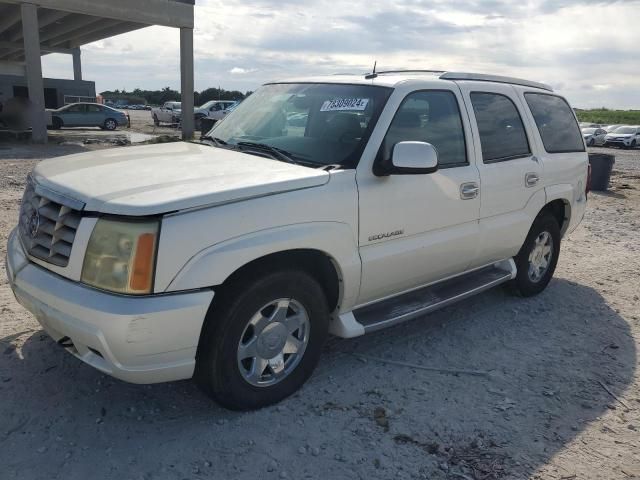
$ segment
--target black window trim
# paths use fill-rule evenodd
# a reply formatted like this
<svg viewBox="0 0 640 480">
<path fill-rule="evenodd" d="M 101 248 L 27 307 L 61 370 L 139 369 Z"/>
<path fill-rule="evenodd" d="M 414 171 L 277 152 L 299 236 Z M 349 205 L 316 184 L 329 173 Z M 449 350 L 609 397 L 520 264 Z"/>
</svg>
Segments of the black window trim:
<svg viewBox="0 0 640 480">
<path fill-rule="evenodd" d="M 468 148 L 467 135 L 460 105 L 456 92 L 452 89 L 425 89 L 415 90 L 405 95 L 395 112 L 393 117 L 383 137 L 382 141 L 375 158 L 373 165 L 374 174 L 386 160 L 382 159 L 384 142 L 394 121 L 404 104 L 410 96 L 417 93 L 434 92 L 444 92 L 452 94 L 456 103 L 462 128 L 465 157 L 465 161 L 443 165 L 438 162 L 438 169 L 458 168 L 470 165 Z M 438 151 L 434 144 L 434 148 Z"/>
<path fill-rule="evenodd" d="M 572 113 L 575 122 L 581 135 L 581 129 L 573 108 L 569 104 L 565 98 L 561 96 L 549 93 L 545 93 L 533 91 L 525 91 L 524 94 L 524 98 L 528 108 L 534 120 L 535 125 L 540 137 L 542 145 L 546 153 L 552 154 L 569 153 L 581 153 L 586 152 L 586 148 L 583 141 L 583 146 L 582 150 L 547 150 L 542 134 L 538 125 L 535 119 L 535 116 L 527 99 L 527 95 L 544 95 L 557 98 L 563 101 Z"/>
<path fill-rule="evenodd" d="M 471 91 L 469 94 L 469 98 L 471 102 L 471 107 L 474 113 L 474 117 L 476 125 L 478 128 L 478 132 L 480 143 L 480 152 L 482 156 L 482 160 L 483 164 L 489 164 L 498 163 L 531 157 L 533 154 L 529 137 L 526 125 L 523 119 L 522 113 L 518 108 L 517 104 L 507 95 L 502 93 L 486 91 Z M 478 122 L 473 103 L 472 95 L 477 93 L 478 94 L 490 94 L 504 97 L 508 99 L 514 107 L 521 121 L 527 143 L 528 153 L 524 154 L 511 155 L 487 160 L 486 161 L 482 152 L 482 140 L 479 127 Z"/>
</svg>

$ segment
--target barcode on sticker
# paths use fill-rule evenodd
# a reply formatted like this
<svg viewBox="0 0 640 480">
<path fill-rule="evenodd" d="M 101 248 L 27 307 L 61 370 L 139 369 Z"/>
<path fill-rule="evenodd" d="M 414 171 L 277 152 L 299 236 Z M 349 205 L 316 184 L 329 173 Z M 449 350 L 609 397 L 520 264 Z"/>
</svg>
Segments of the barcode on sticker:
<svg viewBox="0 0 640 480">
<path fill-rule="evenodd" d="M 343 98 L 339 99 L 328 100 L 324 102 L 320 110 L 321 112 L 336 111 L 364 111 L 368 105 L 369 99 L 361 98 Z"/>
</svg>

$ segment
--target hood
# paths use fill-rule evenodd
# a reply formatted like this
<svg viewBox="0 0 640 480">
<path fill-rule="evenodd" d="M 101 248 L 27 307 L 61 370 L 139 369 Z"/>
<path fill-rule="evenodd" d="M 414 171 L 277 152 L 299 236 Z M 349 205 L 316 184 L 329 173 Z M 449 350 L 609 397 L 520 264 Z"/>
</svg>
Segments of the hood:
<svg viewBox="0 0 640 480">
<path fill-rule="evenodd" d="M 618 133 L 610 133 L 606 135 L 606 137 L 617 138 L 617 137 L 622 138 L 629 138 L 633 136 L 634 136 L 634 134 Z"/>
<path fill-rule="evenodd" d="M 84 202 L 86 211 L 136 216 L 152 215 L 202 206 L 211 206 L 323 185 L 329 181 L 330 175 L 327 171 L 292 164 L 239 152 L 186 142 L 110 149 L 77 154 L 43 161 L 37 165 L 33 172 L 34 180 L 41 185 L 62 195 Z"/>
</svg>

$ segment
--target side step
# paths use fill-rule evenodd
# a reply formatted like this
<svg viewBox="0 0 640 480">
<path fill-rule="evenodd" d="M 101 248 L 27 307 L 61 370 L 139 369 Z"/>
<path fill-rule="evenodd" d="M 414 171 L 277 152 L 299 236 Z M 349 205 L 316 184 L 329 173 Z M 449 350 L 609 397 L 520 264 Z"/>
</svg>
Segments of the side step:
<svg viewBox="0 0 640 480">
<path fill-rule="evenodd" d="M 516 266 L 512 259 L 509 259 L 436 284 L 420 288 L 398 296 L 359 308 L 353 311 L 356 322 L 364 327 L 364 333 L 368 333 L 401 323 L 462 300 L 510 280 L 516 276 Z"/>
</svg>

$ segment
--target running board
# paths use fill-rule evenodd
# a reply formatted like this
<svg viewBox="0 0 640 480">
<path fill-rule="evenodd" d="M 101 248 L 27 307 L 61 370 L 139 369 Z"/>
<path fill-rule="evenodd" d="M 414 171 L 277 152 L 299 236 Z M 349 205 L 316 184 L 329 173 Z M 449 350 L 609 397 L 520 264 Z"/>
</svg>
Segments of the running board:
<svg viewBox="0 0 640 480">
<path fill-rule="evenodd" d="M 517 270 L 513 260 L 509 259 L 436 284 L 420 288 L 398 296 L 359 308 L 353 311 L 353 319 L 364 328 L 362 333 L 368 333 L 392 326 L 428 313 L 465 299 L 515 278 Z"/>
</svg>

